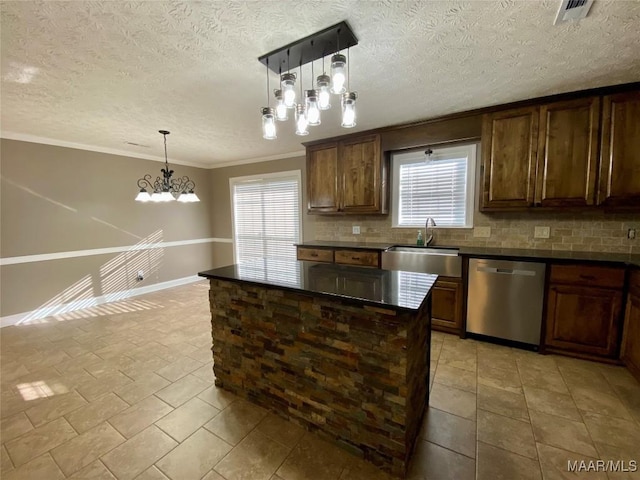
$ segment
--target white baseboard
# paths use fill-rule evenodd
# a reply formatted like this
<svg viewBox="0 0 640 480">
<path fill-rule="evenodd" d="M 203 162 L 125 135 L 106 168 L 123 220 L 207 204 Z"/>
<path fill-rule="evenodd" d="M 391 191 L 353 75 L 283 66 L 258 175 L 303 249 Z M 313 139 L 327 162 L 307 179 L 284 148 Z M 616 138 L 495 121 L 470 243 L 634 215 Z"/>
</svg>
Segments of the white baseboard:
<svg viewBox="0 0 640 480">
<path fill-rule="evenodd" d="M 72 302 L 39 308 L 35 310 L 7 316 L 0 317 L 0 328 L 13 325 L 28 324 L 32 321 L 38 320 L 49 316 L 61 314 L 92 307 L 107 303 L 119 301 L 136 296 L 200 281 L 205 279 L 196 275 L 191 276 L 131 289 L 100 296 Z"/>
</svg>

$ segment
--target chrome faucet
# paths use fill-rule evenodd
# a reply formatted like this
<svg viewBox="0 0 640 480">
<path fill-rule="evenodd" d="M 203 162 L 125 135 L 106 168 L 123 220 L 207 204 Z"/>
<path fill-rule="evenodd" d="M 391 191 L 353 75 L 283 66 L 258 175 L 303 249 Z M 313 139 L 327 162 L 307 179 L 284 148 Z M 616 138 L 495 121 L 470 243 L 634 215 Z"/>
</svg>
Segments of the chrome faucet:
<svg viewBox="0 0 640 480">
<path fill-rule="evenodd" d="M 427 217 L 425 225 L 425 233 L 426 237 L 424 245 L 428 247 L 433 240 L 433 232 L 430 233 L 430 229 L 436 226 L 437 226 L 435 220 L 431 217 Z"/>
</svg>

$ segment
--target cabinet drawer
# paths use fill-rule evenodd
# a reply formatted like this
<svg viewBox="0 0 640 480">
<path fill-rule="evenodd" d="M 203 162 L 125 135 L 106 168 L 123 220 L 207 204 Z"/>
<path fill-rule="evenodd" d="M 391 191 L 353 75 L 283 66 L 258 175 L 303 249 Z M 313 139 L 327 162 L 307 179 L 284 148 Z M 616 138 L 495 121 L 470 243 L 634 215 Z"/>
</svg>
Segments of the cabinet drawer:
<svg viewBox="0 0 640 480">
<path fill-rule="evenodd" d="M 334 258 L 334 254 L 333 250 L 329 249 L 322 249 L 300 248 L 300 246 L 297 250 L 297 260 L 303 260 L 321 262 L 333 262 Z"/>
<path fill-rule="evenodd" d="M 629 294 L 640 298 L 640 270 L 631 270 L 629 278 Z"/>
<path fill-rule="evenodd" d="M 379 263 L 379 252 L 375 252 L 356 250 L 337 250 L 335 253 L 335 263 L 378 267 Z"/>
<path fill-rule="evenodd" d="M 606 267 L 586 265 L 552 265 L 551 270 L 550 279 L 551 283 L 558 283 L 591 286 L 597 286 L 614 289 L 623 287 L 625 274 L 623 268 Z"/>
</svg>

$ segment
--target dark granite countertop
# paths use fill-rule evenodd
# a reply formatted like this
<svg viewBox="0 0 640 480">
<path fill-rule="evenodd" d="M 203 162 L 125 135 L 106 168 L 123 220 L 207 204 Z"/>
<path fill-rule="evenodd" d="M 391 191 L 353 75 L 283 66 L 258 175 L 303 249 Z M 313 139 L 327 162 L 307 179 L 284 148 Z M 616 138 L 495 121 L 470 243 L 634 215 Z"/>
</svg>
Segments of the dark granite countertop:
<svg viewBox="0 0 640 480">
<path fill-rule="evenodd" d="M 634 266 L 640 268 L 640 254 L 634 254 L 595 252 L 568 251 L 556 250 L 528 249 L 485 247 L 431 245 L 430 248 L 446 248 L 457 249 L 460 255 L 474 257 L 521 259 L 533 259 L 543 261 L 574 261 L 595 262 Z M 296 244 L 297 246 L 337 248 L 366 249 L 383 251 L 394 245 L 407 246 L 416 246 L 407 244 L 400 244 L 391 242 L 369 243 L 360 243 L 341 241 L 328 241 L 316 240 Z"/>
<path fill-rule="evenodd" d="M 416 311 L 428 296 L 438 275 L 409 272 L 391 271 L 371 268 L 300 261 L 273 261 L 266 265 L 262 262 L 232 265 L 198 273 L 201 277 L 260 285 L 273 286 L 306 293 L 339 298 L 390 309 Z"/>
<path fill-rule="evenodd" d="M 316 240 L 314 241 L 307 241 L 295 244 L 296 246 L 309 247 L 316 247 L 339 248 L 359 249 L 378 250 L 383 251 L 396 244 L 394 243 L 380 243 L 370 242 L 372 243 L 363 242 L 359 243 L 343 241 L 324 241 Z"/>
<path fill-rule="evenodd" d="M 566 251 L 552 250 L 528 249 L 497 248 L 483 247 L 459 247 L 459 254 L 472 257 L 501 258 L 505 258 L 524 259 L 528 258 L 546 261 L 577 261 L 607 263 L 636 266 L 640 266 L 640 255 L 615 253 L 597 252 Z"/>
</svg>

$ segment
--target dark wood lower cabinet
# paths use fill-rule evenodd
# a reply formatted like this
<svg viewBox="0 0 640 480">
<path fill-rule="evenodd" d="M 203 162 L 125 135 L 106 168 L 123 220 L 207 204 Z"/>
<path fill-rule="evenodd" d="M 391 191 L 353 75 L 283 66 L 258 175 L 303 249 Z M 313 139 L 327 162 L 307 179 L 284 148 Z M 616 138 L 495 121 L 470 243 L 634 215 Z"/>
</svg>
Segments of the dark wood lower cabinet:
<svg viewBox="0 0 640 480">
<path fill-rule="evenodd" d="M 547 305 L 545 347 L 546 351 L 559 353 L 568 352 L 588 356 L 615 358 L 618 352 L 618 336 L 622 305 L 623 295 L 621 290 L 583 286 L 551 284 L 548 291 Z"/>
<path fill-rule="evenodd" d="M 623 340 L 622 345 L 621 359 L 634 376 L 640 381 L 640 271 L 632 271 L 630 277 L 630 282 L 629 295 L 627 301 Z"/>
<path fill-rule="evenodd" d="M 436 282 L 432 291 L 432 329 L 449 333 L 460 334 L 462 323 L 462 309 L 463 305 L 462 298 L 463 292 L 461 279 L 448 277 L 440 277 Z"/>
</svg>

